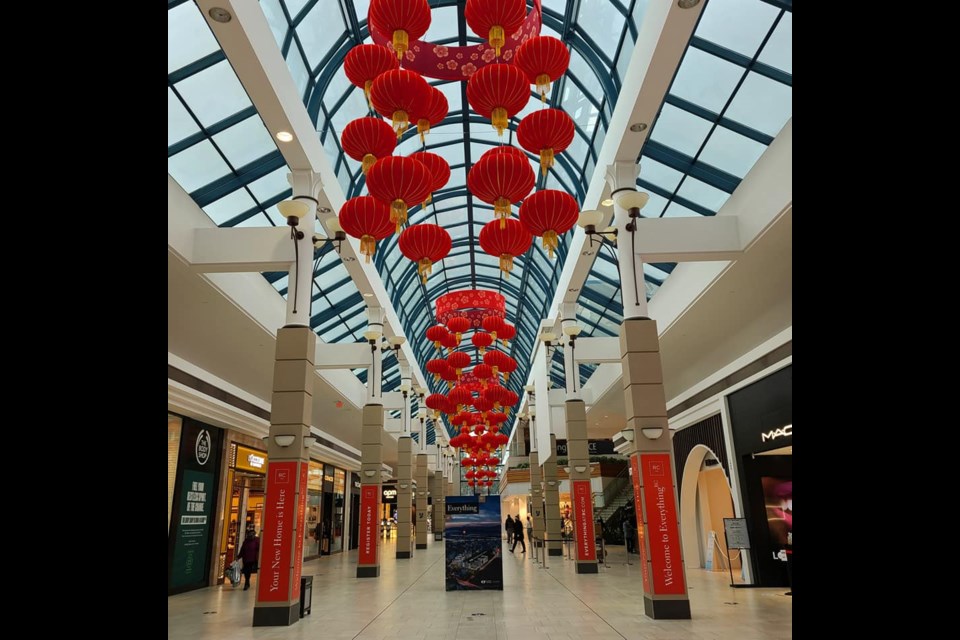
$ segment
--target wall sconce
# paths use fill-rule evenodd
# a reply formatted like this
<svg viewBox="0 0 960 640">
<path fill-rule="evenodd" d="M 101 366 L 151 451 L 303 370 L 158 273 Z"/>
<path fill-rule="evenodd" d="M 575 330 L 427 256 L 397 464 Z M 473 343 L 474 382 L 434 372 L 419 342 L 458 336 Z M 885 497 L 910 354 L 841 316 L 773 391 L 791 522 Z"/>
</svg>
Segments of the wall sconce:
<svg viewBox="0 0 960 640">
<path fill-rule="evenodd" d="M 391 336 L 387 338 L 390 345 L 395 351 L 398 351 L 407 339 L 403 336 L 396 335 L 398 336 Z"/>
<path fill-rule="evenodd" d="M 425 496 L 426 495 L 426 491 L 419 491 L 417 495 L 421 496 Z"/>
<path fill-rule="evenodd" d="M 371 478 L 375 476 L 377 472 L 376 470 L 372 469 L 367 469 L 363 471 L 363 473 L 366 477 Z"/>
<path fill-rule="evenodd" d="M 370 307 L 367 309 L 368 323 L 368 329 L 363 334 L 365 339 L 370 343 L 372 348 L 375 349 L 377 343 L 381 337 L 383 332 L 383 309 L 379 307 Z"/>
<path fill-rule="evenodd" d="M 402 483 L 398 486 L 402 489 L 407 489 L 409 488 L 409 484 Z"/>
<path fill-rule="evenodd" d="M 571 469 L 569 466 L 565 466 L 564 469 L 565 473 L 570 474 Z"/>
<path fill-rule="evenodd" d="M 288 447 L 293 444 L 296 438 L 296 435 L 283 434 L 285 435 L 277 435 L 273 436 L 274 443 L 281 447 Z"/>
<path fill-rule="evenodd" d="M 557 485 L 557 481 L 553 480 L 549 480 L 545 483 L 548 485 L 552 487 Z"/>
<path fill-rule="evenodd" d="M 608 227 L 601 232 L 597 230 L 597 226 L 602 222 L 604 216 L 603 212 L 596 210 L 588 210 L 580 212 L 577 223 L 583 229 L 590 239 L 590 245 L 592 248 L 595 236 L 600 244 L 607 242 L 612 245 L 616 245 L 617 235 L 617 229 L 614 227 Z M 609 204 L 613 204 L 613 200 L 609 200 Z"/>
<path fill-rule="evenodd" d="M 582 473 L 586 471 L 587 467 L 583 465 L 575 465 L 574 468 L 578 473 Z"/>
<path fill-rule="evenodd" d="M 648 439 L 653 440 L 659 439 L 662 435 L 664 430 L 662 427 L 642 427 L 641 431 L 644 437 Z"/>
<path fill-rule="evenodd" d="M 317 437 L 310 435 L 305 436 L 303 440 L 305 449 L 310 447 L 317 442 Z"/>
<path fill-rule="evenodd" d="M 341 226 L 337 217 L 333 216 L 324 223 L 327 229 L 334 234 L 332 238 L 328 238 L 321 235 L 314 235 L 312 238 L 314 247 L 318 249 L 328 242 L 333 242 L 335 246 L 335 250 L 340 254 L 342 242 L 346 240 L 346 235 Z"/>
</svg>

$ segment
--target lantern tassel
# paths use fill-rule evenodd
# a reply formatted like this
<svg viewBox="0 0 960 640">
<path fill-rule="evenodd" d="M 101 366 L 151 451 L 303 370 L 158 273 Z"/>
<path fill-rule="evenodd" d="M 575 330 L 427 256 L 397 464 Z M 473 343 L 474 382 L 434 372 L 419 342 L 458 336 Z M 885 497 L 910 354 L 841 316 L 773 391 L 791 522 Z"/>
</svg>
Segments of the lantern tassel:
<svg viewBox="0 0 960 640">
<path fill-rule="evenodd" d="M 546 175 L 549 169 L 554 166 L 554 152 L 553 148 L 545 148 L 540 150 L 540 165 L 542 173 Z"/>
<path fill-rule="evenodd" d="M 405 30 L 400 29 L 393 31 L 392 38 L 393 46 L 397 54 L 398 59 L 402 59 L 404 53 L 408 50 L 409 44 L 409 38 L 408 34 Z"/>
<path fill-rule="evenodd" d="M 390 221 L 396 223 L 396 232 L 399 233 L 401 229 L 401 225 L 407 221 L 407 204 L 402 200 L 398 199 L 391 202 L 391 210 Z"/>
<path fill-rule="evenodd" d="M 369 264 L 371 256 L 374 254 L 376 246 L 376 239 L 370 235 L 365 234 L 361 237 L 360 248 L 360 254 L 366 257 L 365 262 Z"/>
<path fill-rule="evenodd" d="M 495 218 L 500 218 L 500 229 L 504 229 L 506 225 L 505 224 L 506 219 L 510 217 L 511 211 L 511 202 L 506 198 L 500 195 L 494 202 L 494 212 Z"/>
<path fill-rule="evenodd" d="M 548 251 L 549 258 L 553 259 L 554 255 L 553 255 L 558 246 L 558 238 L 557 233 L 553 230 L 548 230 L 543 233 L 542 240 L 543 247 Z"/>
<path fill-rule="evenodd" d="M 374 108 L 371 101 L 371 96 L 370 94 L 373 80 L 371 79 L 365 81 L 364 89 L 364 93 L 367 100 L 368 106 L 372 111 Z"/>
<path fill-rule="evenodd" d="M 430 129 L 430 121 L 424 118 L 418 119 L 417 128 L 421 144 L 425 144 L 425 135 Z"/>
<path fill-rule="evenodd" d="M 418 272 L 421 277 L 423 284 L 426 284 L 428 275 L 432 273 L 432 261 L 428 258 L 422 258 L 418 263 Z"/>
<path fill-rule="evenodd" d="M 513 256 L 509 254 L 502 254 L 500 257 L 500 263 L 499 261 L 500 270 L 505 274 L 505 278 L 508 280 L 513 267 Z M 492 332 L 493 339 L 496 340 L 496 333 Z"/>
<path fill-rule="evenodd" d="M 398 140 L 402 137 L 403 133 L 409 128 L 409 117 L 406 111 L 402 110 L 396 110 L 392 115 L 392 121 L 393 127 L 397 135 Z"/>
<path fill-rule="evenodd" d="M 504 107 L 495 107 L 492 111 L 491 116 L 492 124 L 497 132 L 498 136 L 502 136 L 504 131 L 508 126 L 508 113 Z"/>
<path fill-rule="evenodd" d="M 503 27 L 499 25 L 495 25 L 490 28 L 488 39 L 489 44 L 494 47 L 496 56 L 500 57 L 500 49 L 505 45 L 505 35 Z"/>
<path fill-rule="evenodd" d="M 363 174 L 366 175 L 371 167 L 374 165 L 377 159 L 372 153 L 368 153 L 363 156 L 361 168 Z"/>
<path fill-rule="evenodd" d="M 551 83 L 550 74 L 542 73 L 535 78 L 535 82 L 537 89 L 541 96 L 541 101 L 545 103 L 546 96 L 550 89 Z"/>
</svg>

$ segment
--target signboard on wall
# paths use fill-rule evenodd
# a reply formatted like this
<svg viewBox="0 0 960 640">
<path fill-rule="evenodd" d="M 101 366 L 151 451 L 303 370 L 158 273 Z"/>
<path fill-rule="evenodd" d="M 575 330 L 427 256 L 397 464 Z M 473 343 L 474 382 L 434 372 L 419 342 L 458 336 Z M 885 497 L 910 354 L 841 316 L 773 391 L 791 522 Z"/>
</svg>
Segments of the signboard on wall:
<svg viewBox="0 0 960 640">
<path fill-rule="evenodd" d="M 236 468 L 263 474 L 266 472 L 267 464 L 267 456 L 266 452 L 257 450 L 241 445 L 236 445 Z"/>
<path fill-rule="evenodd" d="M 651 564 L 651 579 L 654 595 L 668 594 L 681 595 L 685 593 L 685 587 L 672 472 L 669 453 L 641 453 L 639 456 L 642 475 L 643 493 L 646 506 L 647 530 Z"/>
<path fill-rule="evenodd" d="M 446 563 L 445 576 L 445 590 L 503 590 L 502 569 L 502 542 L 501 533 L 503 525 L 501 518 L 500 496 L 448 496 L 445 501 L 445 517 L 444 542 Z"/>
<path fill-rule="evenodd" d="M 297 515 L 295 501 L 297 478 L 297 461 L 272 461 L 268 470 L 265 504 L 260 545 L 260 561 L 258 567 L 258 601 L 275 602 L 289 601 L 290 585 L 291 554 L 294 547 L 294 521 Z"/>
<path fill-rule="evenodd" d="M 600 439 L 596 440 L 592 439 L 588 441 L 588 455 L 602 455 L 607 454 L 616 455 L 612 439 Z M 557 456 L 568 456 L 567 439 L 561 440 L 557 439 Z"/>
</svg>

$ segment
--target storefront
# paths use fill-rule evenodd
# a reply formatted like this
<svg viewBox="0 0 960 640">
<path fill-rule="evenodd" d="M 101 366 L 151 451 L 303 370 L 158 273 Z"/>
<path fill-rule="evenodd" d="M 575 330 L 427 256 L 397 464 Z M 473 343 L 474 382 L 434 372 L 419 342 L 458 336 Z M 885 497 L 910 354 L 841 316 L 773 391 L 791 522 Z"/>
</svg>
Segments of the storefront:
<svg viewBox="0 0 960 640">
<path fill-rule="evenodd" d="M 325 463 L 322 467 L 322 489 L 320 507 L 320 524 L 321 528 L 320 547 L 320 555 L 327 555 L 344 551 L 344 540 L 346 489 L 346 471 Z"/>
<path fill-rule="evenodd" d="M 219 582 L 225 581 L 223 575 L 227 567 L 234 561 L 236 554 L 246 535 L 247 531 L 252 529 L 258 536 L 261 532 L 264 500 L 266 471 L 268 460 L 266 451 L 230 441 L 227 457 L 228 468 L 226 477 L 227 497 L 223 510 L 223 524 L 220 543 L 220 570 L 217 577 Z"/>
<path fill-rule="evenodd" d="M 311 559 L 320 556 L 320 541 L 322 533 L 322 528 L 318 528 L 321 521 L 323 482 L 323 464 L 310 459 L 308 467 L 307 493 L 307 502 L 305 518 L 304 537 L 304 559 Z"/>
<path fill-rule="evenodd" d="M 359 474 L 351 472 L 350 508 L 349 511 L 350 515 L 349 542 L 349 549 L 355 549 L 359 548 L 359 523 L 360 513 L 361 479 Z"/>
<path fill-rule="evenodd" d="M 208 576 L 211 569 L 214 528 L 214 516 L 217 512 L 217 502 L 223 433 L 221 429 L 184 417 L 168 414 L 168 595 L 174 594 L 208 586 Z"/>
<path fill-rule="evenodd" d="M 398 489 L 395 483 L 387 483 L 382 485 L 381 490 L 380 512 L 381 534 L 391 535 L 396 529 L 396 515 Z"/>
</svg>

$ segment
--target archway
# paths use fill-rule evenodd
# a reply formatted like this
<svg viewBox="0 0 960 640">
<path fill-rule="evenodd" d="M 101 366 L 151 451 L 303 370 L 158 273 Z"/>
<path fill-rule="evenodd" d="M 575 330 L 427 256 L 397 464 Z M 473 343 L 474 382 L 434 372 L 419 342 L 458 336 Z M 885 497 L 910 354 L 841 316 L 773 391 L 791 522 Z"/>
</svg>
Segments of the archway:
<svg viewBox="0 0 960 640">
<path fill-rule="evenodd" d="M 680 521 L 684 560 L 687 568 L 704 568 L 704 558 L 708 555 L 709 531 L 716 532 L 717 546 L 713 547 L 711 571 L 727 570 L 727 562 L 717 549 L 724 549 L 723 518 L 735 516 L 729 481 L 714 452 L 706 445 L 697 445 L 691 451 L 684 463 L 680 499 Z M 733 569 L 739 571 L 740 561 L 734 554 Z"/>
</svg>

